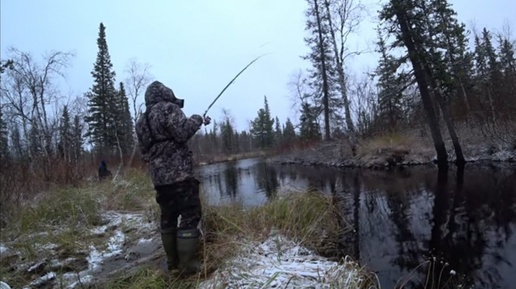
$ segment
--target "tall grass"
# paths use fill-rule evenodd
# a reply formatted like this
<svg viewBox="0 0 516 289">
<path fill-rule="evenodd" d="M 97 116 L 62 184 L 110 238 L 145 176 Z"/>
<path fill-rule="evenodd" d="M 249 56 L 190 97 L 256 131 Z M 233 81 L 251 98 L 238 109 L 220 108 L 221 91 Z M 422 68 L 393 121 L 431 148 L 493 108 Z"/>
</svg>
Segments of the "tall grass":
<svg viewBox="0 0 516 289">
<path fill-rule="evenodd" d="M 341 226 L 336 205 L 332 202 L 332 198 L 317 192 L 290 193 L 284 197 L 273 199 L 263 206 L 246 209 L 241 205 L 235 204 L 212 206 L 204 203 L 202 227 L 203 231 L 203 241 L 199 254 L 203 261 L 203 271 L 197 276 L 181 280 L 170 278 L 154 267 L 146 267 L 128 276 L 120 276 L 103 284 L 101 288 L 196 288 L 201 281 L 207 278 L 216 270 L 226 265 L 233 258 L 239 254 L 239 248 L 249 241 L 261 241 L 269 237 L 272 231 L 277 231 L 290 238 L 317 252 L 327 254 L 331 252 L 337 258 L 339 254 L 338 247 L 339 237 L 351 228 Z M 143 283 L 145 287 L 136 287 Z"/>
</svg>

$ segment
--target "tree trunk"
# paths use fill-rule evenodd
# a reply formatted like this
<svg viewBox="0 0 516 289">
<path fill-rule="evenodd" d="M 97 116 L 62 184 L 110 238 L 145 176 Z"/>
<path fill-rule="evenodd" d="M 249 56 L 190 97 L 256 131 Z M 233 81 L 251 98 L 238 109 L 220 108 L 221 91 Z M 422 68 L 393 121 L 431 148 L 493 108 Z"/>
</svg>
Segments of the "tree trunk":
<svg viewBox="0 0 516 289">
<path fill-rule="evenodd" d="M 406 11 L 402 11 L 399 7 L 396 7 L 396 15 L 402 34 L 403 41 L 408 51 L 409 58 L 413 67 L 415 76 L 421 96 L 424 107 L 427 113 L 428 121 L 437 155 L 438 168 L 447 168 L 448 166 L 447 153 L 437 121 L 436 114 L 428 87 L 428 84 L 423 67 L 419 58 L 417 49 L 411 34 L 408 21 L 406 17 Z"/>
<path fill-rule="evenodd" d="M 467 95 L 464 85 L 462 81 L 460 81 L 460 85 L 462 93 L 466 107 L 466 121 L 468 118 L 469 112 L 471 111 L 470 104 L 469 106 L 469 101 Z"/>
<path fill-rule="evenodd" d="M 353 135 L 355 130 L 351 117 L 349 101 L 347 94 L 344 70 L 343 65 L 343 59 L 339 56 L 339 52 L 333 26 L 330 10 L 330 5 L 328 1 L 329 0 L 325 0 L 326 11 L 330 28 L 330 34 L 332 39 L 337 68 L 338 75 L 341 95 L 344 103 L 345 115 L 346 125 L 349 133 Z"/>
<path fill-rule="evenodd" d="M 329 112 L 329 89 L 327 73 L 326 61 L 326 57 L 324 49 L 324 41 L 322 33 L 321 19 L 320 15 L 319 8 L 317 1 L 320 0 L 313 0 L 315 13 L 316 15 L 318 28 L 319 48 L 321 55 L 321 72 L 323 80 L 323 101 L 324 111 L 325 133 L 325 140 L 330 140 L 330 133 Z"/>
<path fill-rule="evenodd" d="M 450 111 L 448 104 L 445 101 L 438 87 L 436 81 L 431 77 L 430 70 L 427 65 L 426 69 L 432 85 L 434 89 L 434 93 L 435 97 L 439 104 L 442 112 L 443 113 L 443 117 L 447 127 L 453 144 L 456 156 L 456 162 L 457 166 L 462 166 L 466 163 L 460 143 L 458 136 L 455 129 L 453 120 Z"/>
</svg>

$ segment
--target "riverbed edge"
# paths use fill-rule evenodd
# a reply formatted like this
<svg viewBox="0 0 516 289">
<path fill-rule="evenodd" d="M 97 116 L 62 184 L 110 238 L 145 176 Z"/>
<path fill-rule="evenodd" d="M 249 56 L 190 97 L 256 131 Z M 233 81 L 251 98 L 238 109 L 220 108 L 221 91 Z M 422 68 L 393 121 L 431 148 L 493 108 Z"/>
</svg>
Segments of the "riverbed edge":
<svg viewBox="0 0 516 289">
<path fill-rule="evenodd" d="M 410 154 L 412 153 L 399 154 L 401 153 L 394 150 L 388 150 L 385 152 L 373 155 L 349 157 L 344 159 L 336 157 L 332 160 L 324 159 L 324 156 L 318 155 L 312 151 L 306 151 L 288 154 L 269 157 L 269 161 L 283 165 L 321 166 L 325 167 L 346 168 L 369 169 L 377 170 L 406 167 L 427 166 L 437 167 L 437 156 L 424 156 L 421 152 Z M 516 150 L 504 149 L 491 154 L 486 153 L 482 151 L 476 154 L 465 157 L 467 164 L 484 164 L 495 163 L 516 164 Z M 454 164 L 457 160 L 452 152 L 447 163 Z"/>
</svg>

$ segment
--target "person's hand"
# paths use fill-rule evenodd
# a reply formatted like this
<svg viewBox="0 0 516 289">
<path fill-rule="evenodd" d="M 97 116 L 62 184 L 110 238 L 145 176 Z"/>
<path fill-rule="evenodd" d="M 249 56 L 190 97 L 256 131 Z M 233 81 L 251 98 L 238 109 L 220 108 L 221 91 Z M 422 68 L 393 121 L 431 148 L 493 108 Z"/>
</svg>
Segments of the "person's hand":
<svg viewBox="0 0 516 289">
<path fill-rule="evenodd" d="M 205 124 L 203 125 L 209 125 L 211 122 L 211 118 L 209 116 L 205 116 L 204 119 L 203 123 Z"/>
</svg>

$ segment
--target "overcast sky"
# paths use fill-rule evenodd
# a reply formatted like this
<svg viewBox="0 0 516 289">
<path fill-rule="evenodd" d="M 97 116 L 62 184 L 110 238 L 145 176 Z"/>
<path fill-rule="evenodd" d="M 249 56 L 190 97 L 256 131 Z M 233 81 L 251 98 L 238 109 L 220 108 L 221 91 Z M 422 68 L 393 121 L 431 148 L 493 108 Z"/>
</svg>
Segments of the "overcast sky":
<svg viewBox="0 0 516 289">
<path fill-rule="evenodd" d="M 291 93 L 287 84 L 294 72 L 307 67 L 308 63 L 299 57 L 307 53 L 304 38 L 306 0 L 192 0 L 188 1 L 168 0 L 137 1 L 131 0 L 43 0 L 1 0 L 1 51 L 3 56 L 10 45 L 38 56 L 47 51 L 56 50 L 76 52 L 71 67 L 66 70 L 67 81 L 61 87 L 65 94 L 81 95 L 92 86 L 91 71 L 96 58 L 99 22 L 103 22 L 106 27 L 108 45 L 118 82 L 126 78 L 124 71 L 127 61 L 135 57 L 141 62 L 150 64 L 153 77 L 171 87 L 177 96 L 185 99 L 185 114 L 202 113 L 217 94 L 247 63 L 260 54 L 272 53 L 257 62 L 241 75 L 212 108 L 209 114 L 216 119 L 220 119 L 222 107 L 229 109 L 239 129 L 247 129 L 247 122 L 256 116 L 256 112 L 263 104 L 263 96 L 267 95 L 273 116 L 279 116 L 282 124 L 287 117 L 297 117 L 291 106 Z M 477 28 L 501 29 L 505 21 L 516 29 L 516 0 L 451 0 L 461 20 L 467 24 L 476 23 Z M 363 21 L 359 35 L 351 40 L 352 48 L 364 49 L 375 40 L 374 22 L 378 8 L 374 0 L 366 3 L 372 17 Z M 351 60 L 351 69 L 359 75 L 375 65 L 376 55 L 366 54 Z"/>
</svg>

